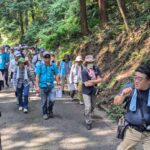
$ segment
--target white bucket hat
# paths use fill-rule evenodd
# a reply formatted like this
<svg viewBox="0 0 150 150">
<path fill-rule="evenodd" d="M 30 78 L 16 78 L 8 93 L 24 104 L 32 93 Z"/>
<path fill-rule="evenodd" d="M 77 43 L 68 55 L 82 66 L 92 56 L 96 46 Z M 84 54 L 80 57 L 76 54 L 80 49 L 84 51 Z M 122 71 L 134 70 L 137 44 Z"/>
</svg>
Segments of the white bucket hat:
<svg viewBox="0 0 150 150">
<path fill-rule="evenodd" d="M 93 55 L 87 55 L 85 58 L 85 62 L 94 62 L 95 60 L 93 57 Z"/>
<path fill-rule="evenodd" d="M 81 61 L 83 61 L 82 56 L 77 56 L 75 60 L 76 62 Z"/>
</svg>

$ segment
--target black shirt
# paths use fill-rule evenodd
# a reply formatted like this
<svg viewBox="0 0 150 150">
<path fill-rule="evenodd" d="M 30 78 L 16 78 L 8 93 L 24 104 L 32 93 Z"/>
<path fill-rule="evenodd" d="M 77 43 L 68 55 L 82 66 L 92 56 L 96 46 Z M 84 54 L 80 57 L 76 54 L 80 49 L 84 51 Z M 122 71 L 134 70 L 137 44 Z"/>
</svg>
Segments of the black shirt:
<svg viewBox="0 0 150 150">
<path fill-rule="evenodd" d="M 91 78 L 88 73 L 87 70 L 87 68 L 83 68 L 82 73 L 82 80 L 83 84 L 82 89 L 82 93 L 87 95 L 91 95 L 93 91 L 94 86 L 86 87 L 84 84 L 84 82 L 91 80 Z M 101 76 L 102 74 L 99 68 L 95 66 L 93 68 L 96 76 Z"/>
</svg>

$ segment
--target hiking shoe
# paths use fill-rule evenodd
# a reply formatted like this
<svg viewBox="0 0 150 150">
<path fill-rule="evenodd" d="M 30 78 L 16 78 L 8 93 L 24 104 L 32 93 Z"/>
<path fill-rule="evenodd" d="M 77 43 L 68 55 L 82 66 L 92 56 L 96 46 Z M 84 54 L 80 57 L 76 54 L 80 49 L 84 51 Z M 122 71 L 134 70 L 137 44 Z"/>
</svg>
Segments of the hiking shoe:
<svg viewBox="0 0 150 150">
<path fill-rule="evenodd" d="M 49 115 L 50 118 L 53 118 L 54 117 L 53 112 L 50 112 Z"/>
<path fill-rule="evenodd" d="M 7 82 L 6 86 L 7 84 L 7 88 L 9 88 L 9 84 Z"/>
<path fill-rule="evenodd" d="M 23 107 L 20 106 L 18 110 L 21 111 L 23 110 Z"/>
<path fill-rule="evenodd" d="M 83 101 L 79 101 L 79 104 L 82 105 L 84 104 Z"/>
<path fill-rule="evenodd" d="M 23 112 L 26 113 L 28 113 L 28 109 L 24 108 Z"/>
<path fill-rule="evenodd" d="M 92 128 L 92 124 L 86 124 L 86 126 L 87 130 L 91 130 Z"/>
<path fill-rule="evenodd" d="M 46 113 L 44 116 L 43 114 L 43 119 L 46 120 L 48 119 L 48 115 Z"/>
</svg>

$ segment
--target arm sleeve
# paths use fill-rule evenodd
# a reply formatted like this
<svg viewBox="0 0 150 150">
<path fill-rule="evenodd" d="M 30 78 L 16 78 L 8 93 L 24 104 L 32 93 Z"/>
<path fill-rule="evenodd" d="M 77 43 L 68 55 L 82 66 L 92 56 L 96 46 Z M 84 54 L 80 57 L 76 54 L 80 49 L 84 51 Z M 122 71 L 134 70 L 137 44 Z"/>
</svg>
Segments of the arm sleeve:
<svg viewBox="0 0 150 150">
<path fill-rule="evenodd" d="M 17 78 L 16 80 L 17 72 L 17 66 L 16 68 L 13 75 L 13 86 L 16 87 L 17 85 Z"/>
<path fill-rule="evenodd" d="M 29 78 L 33 83 L 34 81 L 33 76 L 31 74 L 31 70 L 30 72 L 29 67 L 27 70 Z"/>
<path fill-rule="evenodd" d="M 41 65 L 38 65 L 36 68 L 36 72 L 35 70 L 36 75 L 40 75 L 41 71 Z"/>
<path fill-rule="evenodd" d="M 54 74 L 57 75 L 58 75 L 58 68 L 56 64 L 54 64 Z"/>
</svg>

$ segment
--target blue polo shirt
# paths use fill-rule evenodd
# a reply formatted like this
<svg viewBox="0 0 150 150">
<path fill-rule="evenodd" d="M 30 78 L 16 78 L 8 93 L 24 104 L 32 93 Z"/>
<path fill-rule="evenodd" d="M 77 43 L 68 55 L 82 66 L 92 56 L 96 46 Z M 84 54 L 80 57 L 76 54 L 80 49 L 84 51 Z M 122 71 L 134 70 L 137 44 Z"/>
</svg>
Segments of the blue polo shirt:
<svg viewBox="0 0 150 150">
<path fill-rule="evenodd" d="M 58 69 L 56 65 L 55 64 L 47 66 L 43 63 L 42 63 L 38 65 L 36 71 L 36 75 L 39 75 L 39 87 L 42 88 L 53 88 L 54 86 L 54 80 L 55 80 L 54 76 L 57 75 L 58 75 Z"/>
</svg>

